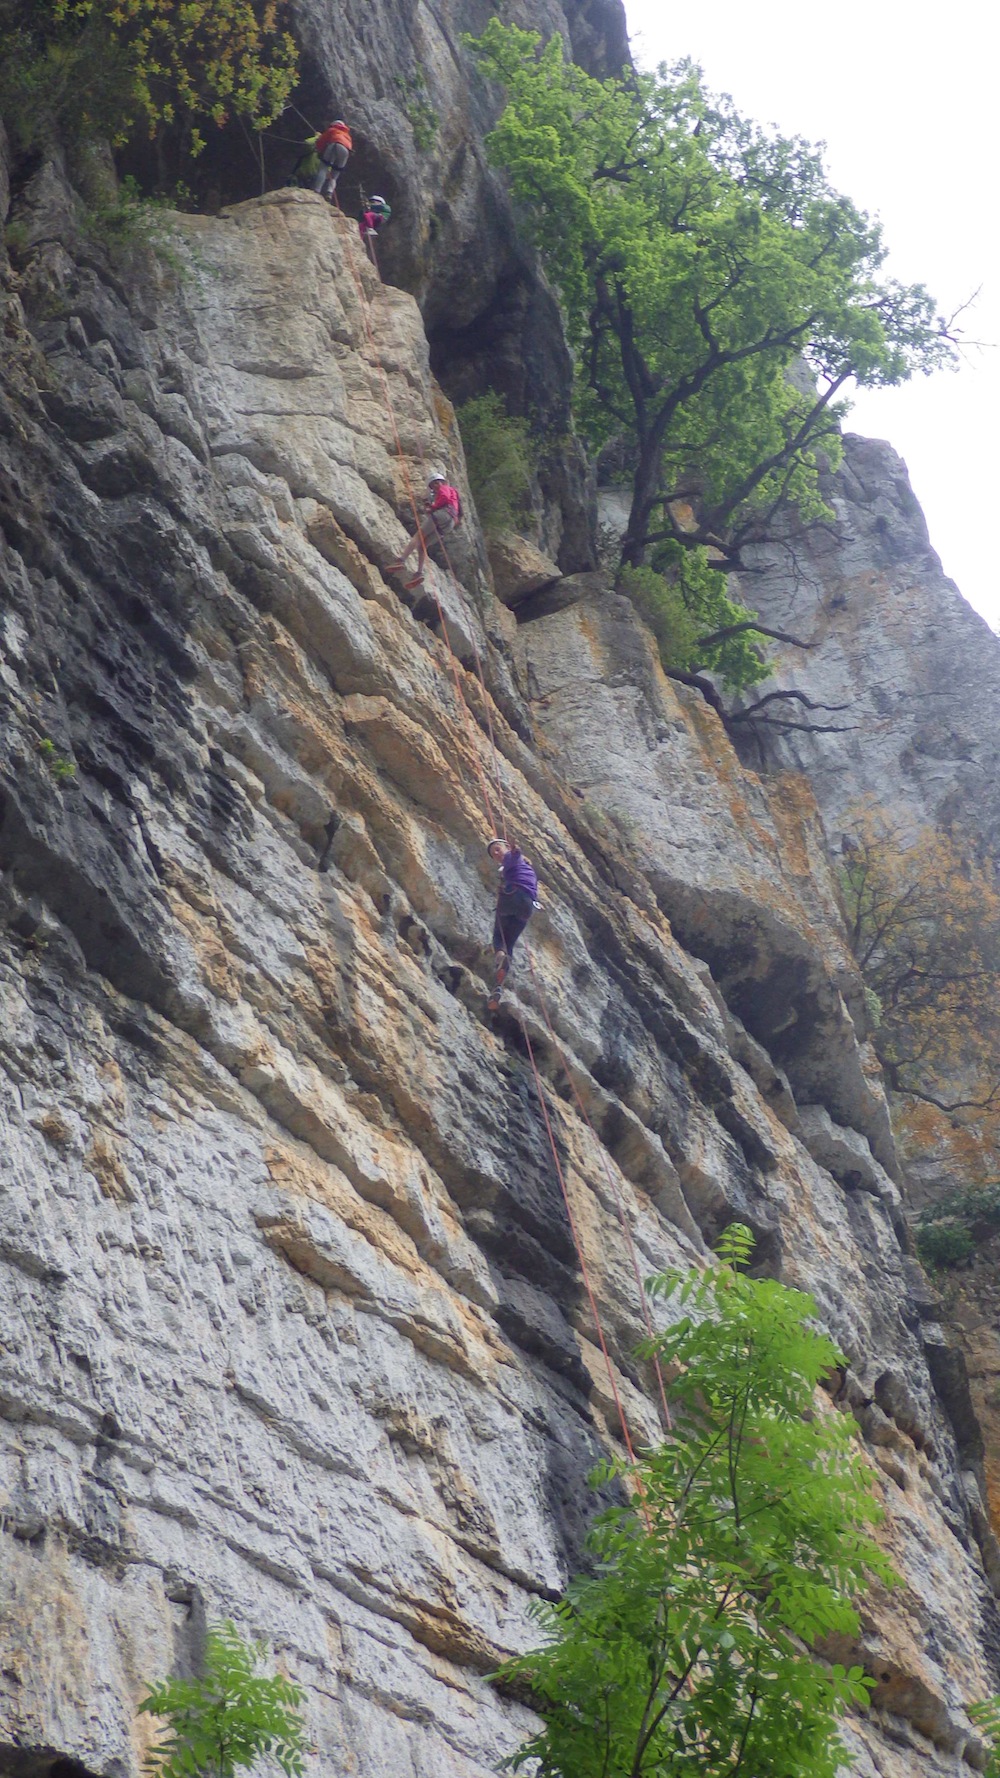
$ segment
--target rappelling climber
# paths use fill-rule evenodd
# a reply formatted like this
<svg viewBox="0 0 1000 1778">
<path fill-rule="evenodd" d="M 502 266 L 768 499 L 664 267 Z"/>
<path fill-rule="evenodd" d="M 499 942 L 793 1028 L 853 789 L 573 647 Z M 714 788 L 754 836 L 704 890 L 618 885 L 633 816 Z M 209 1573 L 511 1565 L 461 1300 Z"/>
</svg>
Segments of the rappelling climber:
<svg viewBox="0 0 1000 1778">
<path fill-rule="evenodd" d="M 375 260 L 374 243 L 382 229 L 391 220 L 391 208 L 383 197 L 375 194 L 362 210 L 359 220 L 359 231 L 366 249 L 374 264 Z"/>
<path fill-rule="evenodd" d="M 353 145 L 351 133 L 344 120 L 337 120 L 314 139 L 313 148 L 321 164 L 320 170 L 314 178 L 313 189 L 332 202 L 340 174 L 346 166 Z"/>
<path fill-rule="evenodd" d="M 455 529 L 462 519 L 462 504 L 458 490 L 449 484 L 443 472 L 435 470 L 428 479 L 428 492 L 424 502 L 425 516 L 420 521 L 416 532 L 402 555 L 387 566 L 387 572 L 394 573 L 403 570 L 413 552 L 419 552 L 419 564 L 416 574 L 405 583 L 406 591 L 413 590 L 421 584 L 429 545 L 440 540 Z"/>
<path fill-rule="evenodd" d="M 514 947 L 537 906 L 538 880 L 534 869 L 517 846 L 495 837 L 488 841 L 487 850 L 490 857 L 499 867 L 501 879 L 496 908 L 493 934 L 495 989 L 487 1004 L 494 1011 L 499 1003 L 500 991 L 512 965 Z"/>
</svg>

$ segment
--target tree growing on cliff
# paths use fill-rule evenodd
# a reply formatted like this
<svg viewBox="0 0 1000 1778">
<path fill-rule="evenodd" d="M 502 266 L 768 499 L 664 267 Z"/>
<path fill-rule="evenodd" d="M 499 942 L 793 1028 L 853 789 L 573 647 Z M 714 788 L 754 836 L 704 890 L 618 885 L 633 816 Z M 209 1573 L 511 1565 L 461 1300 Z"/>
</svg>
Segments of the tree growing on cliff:
<svg viewBox="0 0 1000 1778">
<path fill-rule="evenodd" d="M 285 24 L 287 0 L 191 0 L 183 6 L 162 4 L 162 0 L 0 0 L 0 109 L 20 148 L 27 149 L 69 136 L 73 142 L 101 137 L 120 147 L 138 126 L 155 139 L 171 131 L 185 154 L 197 155 L 204 143 L 204 129 L 236 115 L 259 130 L 269 125 L 285 106 L 297 79 L 297 47 Z"/>
<path fill-rule="evenodd" d="M 621 551 L 624 568 L 648 565 L 676 580 L 678 553 L 701 555 L 699 583 L 737 568 L 743 545 L 764 535 L 777 506 L 790 502 L 808 522 L 828 515 L 818 486 L 821 464 L 837 462 L 844 393 L 852 382 L 867 387 L 894 384 L 954 359 L 948 326 L 923 286 L 904 286 L 881 275 L 885 254 L 880 228 L 830 185 L 819 151 L 800 138 L 783 138 L 740 117 L 729 99 L 711 97 L 692 63 L 599 81 L 566 61 L 557 35 L 541 48 L 539 36 L 493 20 L 473 46 L 484 72 L 504 86 L 507 104 L 487 143 L 492 158 L 506 173 L 547 269 L 560 291 L 576 356 L 579 419 L 595 449 L 614 445 L 632 475 L 631 509 Z M 729 623 L 752 618 L 740 607 Z"/>
<path fill-rule="evenodd" d="M 947 1114 L 964 1111 L 1000 1114 L 1000 889 L 992 872 L 981 868 L 946 834 L 926 829 L 914 842 L 876 808 L 860 809 L 845 835 L 842 881 L 851 945 L 867 986 L 878 999 L 878 1019 L 873 1040 L 893 1090 L 923 1100 Z"/>
<path fill-rule="evenodd" d="M 507 415 L 503 401 L 497 392 L 490 390 L 471 398 L 456 410 L 470 484 L 480 522 L 487 535 L 495 535 L 523 523 L 530 510 L 532 483 L 537 453 L 527 419 Z"/>
<path fill-rule="evenodd" d="M 843 1709 L 867 1703 L 871 1683 L 860 1668 L 824 1664 L 810 1652 L 824 1637 L 854 1639 L 860 1628 L 853 1600 L 874 1576 L 891 1585 L 892 1569 L 866 1529 L 879 1518 L 873 1474 L 854 1444 L 852 1422 L 832 1409 L 817 1411 L 816 1388 L 840 1361 L 834 1345 L 810 1326 L 817 1309 L 809 1296 L 743 1272 L 753 1244 L 748 1230 L 733 1224 L 720 1244 L 720 1262 L 699 1275 L 666 1274 L 653 1282 L 654 1294 L 677 1300 L 685 1313 L 655 1344 L 662 1364 L 680 1372 L 671 1388 L 676 1424 L 662 1444 L 628 1472 L 636 1497 L 600 1517 L 590 1539 L 597 1571 L 573 1581 L 560 1602 L 535 1607 L 545 1643 L 506 1666 L 503 1677 L 527 1682 L 544 1727 L 508 1762 L 513 1770 L 537 1759 L 540 1778 L 738 1778 L 831 1778 L 846 1759 L 835 1723 Z"/>
<path fill-rule="evenodd" d="M 304 1697 L 300 1689 L 281 1675 L 266 1677 L 259 1672 L 265 1652 L 262 1644 L 245 1642 L 229 1621 L 209 1627 L 202 1675 L 194 1680 L 172 1678 L 150 1689 L 138 1710 L 164 1719 L 166 1727 L 149 1752 L 146 1763 L 151 1778 L 233 1778 L 238 1769 L 251 1769 L 262 1753 L 272 1757 L 288 1778 L 300 1778 L 303 1770 L 304 1725 L 298 1710 Z"/>
</svg>

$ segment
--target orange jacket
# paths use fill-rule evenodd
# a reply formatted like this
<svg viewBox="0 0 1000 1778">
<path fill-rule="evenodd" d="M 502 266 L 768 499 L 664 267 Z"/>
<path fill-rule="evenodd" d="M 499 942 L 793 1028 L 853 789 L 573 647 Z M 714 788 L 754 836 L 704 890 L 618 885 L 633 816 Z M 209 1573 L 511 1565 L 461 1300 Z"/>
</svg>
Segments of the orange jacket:
<svg viewBox="0 0 1000 1778">
<path fill-rule="evenodd" d="M 351 133 L 346 125 L 332 125 L 317 137 L 315 143 L 315 152 L 321 157 L 326 149 L 333 143 L 338 143 L 350 152 L 353 146 Z"/>
</svg>

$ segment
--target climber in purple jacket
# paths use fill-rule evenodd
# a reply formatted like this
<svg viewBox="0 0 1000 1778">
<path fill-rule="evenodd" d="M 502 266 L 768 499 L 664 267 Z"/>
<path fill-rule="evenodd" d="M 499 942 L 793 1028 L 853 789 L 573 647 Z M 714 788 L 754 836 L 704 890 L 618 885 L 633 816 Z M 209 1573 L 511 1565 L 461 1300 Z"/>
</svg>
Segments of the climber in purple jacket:
<svg viewBox="0 0 1000 1778">
<path fill-rule="evenodd" d="M 538 886 L 536 873 L 519 848 L 498 838 L 491 838 L 487 846 L 488 854 L 500 868 L 501 880 L 497 903 L 493 935 L 495 959 L 496 991 L 491 1004 L 495 1001 L 511 966 L 513 950 L 536 906 Z"/>
</svg>

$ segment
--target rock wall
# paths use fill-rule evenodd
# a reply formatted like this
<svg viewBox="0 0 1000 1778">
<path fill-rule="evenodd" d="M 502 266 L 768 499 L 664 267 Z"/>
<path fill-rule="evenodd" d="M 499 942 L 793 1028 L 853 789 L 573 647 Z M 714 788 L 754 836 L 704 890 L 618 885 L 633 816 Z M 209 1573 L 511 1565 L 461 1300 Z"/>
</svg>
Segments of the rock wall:
<svg viewBox="0 0 1000 1778">
<path fill-rule="evenodd" d="M 556 302 L 531 251 L 521 239 L 503 183 L 488 165 L 482 140 L 498 115 L 500 94 L 480 77 L 462 36 L 481 32 L 494 8 L 483 0 L 383 0 L 375 12 L 367 1 L 331 7 L 320 0 L 295 0 L 295 16 L 304 51 L 302 103 L 313 121 L 338 110 L 350 118 L 356 148 L 340 186 L 344 208 L 354 214 L 356 192 L 378 190 L 393 204 L 394 222 L 378 244 L 385 276 L 417 297 L 424 318 L 435 373 L 452 399 L 463 400 L 489 387 L 500 391 L 513 414 L 528 414 L 543 443 L 539 476 L 541 540 L 566 572 L 592 565 L 593 543 L 589 475 L 582 450 L 572 444 L 572 370 Z M 620 0 L 529 0 L 506 9 L 508 22 L 563 38 L 568 52 L 596 75 L 612 72 L 629 60 L 625 20 Z"/>
<path fill-rule="evenodd" d="M 0 1762 L 15 1773 L 52 1772 L 61 1760 L 107 1778 L 136 1773 L 148 1722 L 133 1715 L 144 1681 L 195 1657 L 206 1612 L 269 1637 L 281 1666 L 305 1686 L 315 1771 L 472 1778 L 515 1747 L 531 1719 L 484 1676 L 531 1637 L 530 1600 L 557 1593 L 580 1556 L 593 1458 L 620 1435 L 525 1047 L 537 1056 L 568 1194 L 634 1432 L 655 1436 L 657 1408 L 633 1355 L 642 1320 L 618 1203 L 643 1270 L 694 1263 L 733 1214 L 758 1230 L 762 1262 L 810 1290 L 849 1360 L 839 1400 L 857 1416 L 886 1499 L 885 1536 L 906 1584 L 870 1605 L 860 1654 L 878 1680 L 871 1718 L 849 1727 L 864 1778 L 958 1773 L 983 1759 L 962 1705 L 997 1687 L 996 1554 L 980 1504 L 976 1431 L 900 1215 L 895 1156 L 878 1076 L 850 1017 L 860 991 L 843 944 L 815 801 L 801 773 L 759 778 L 741 766 L 711 712 L 664 681 L 643 628 L 614 598 L 529 601 L 520 624 L 494 600 L 473 516 L 448 572 L 408 606 L 382 572 L 404 539 L 408 483 L 432 454 L 463 480 L 460 446 L 414 300 L 375 281 L 352 228 L 311 195 L 282 191 L 214 218 L 177 218 L 169 258 L 110 262 L 84 233 L 67 185 L 48 167 L 18 199 L 18 264 L 4 282 L 0 481 L 4 720 L 0 740 L 3 1156 L 0 1317 Z M 506 819 L 540 869 L 544 904 L 501 1014 L 484 1012 L 493 877 L 482 844 L 501 794 Z"/>
<path fill-rule="evenodd" d="M 782 759 L 807 772 L 833 837 L 846 810 L 870 797 L 919 828 L 930 823 L 974 835 L 987 856 L 1000 857 L 1000 752 L 996 716 L 1000 703 L 1000 641 L 944 575 L 901 459 L 888 443 L 846 435 L 842 468 L 826 480 L 824 492 L 834 516 L 830 524 L 804 533 L 792 523 L 780 545 L 752 552 L 743 593 L 767 621 L 815 645 L 810 652 L 780 646 L 775 650 L 776 686 L 800 685 L 815 701 L 840 708 L 823 719 L 844 732 L 816 736 L 792 735 L 777 748 Z"/>
</svg>

